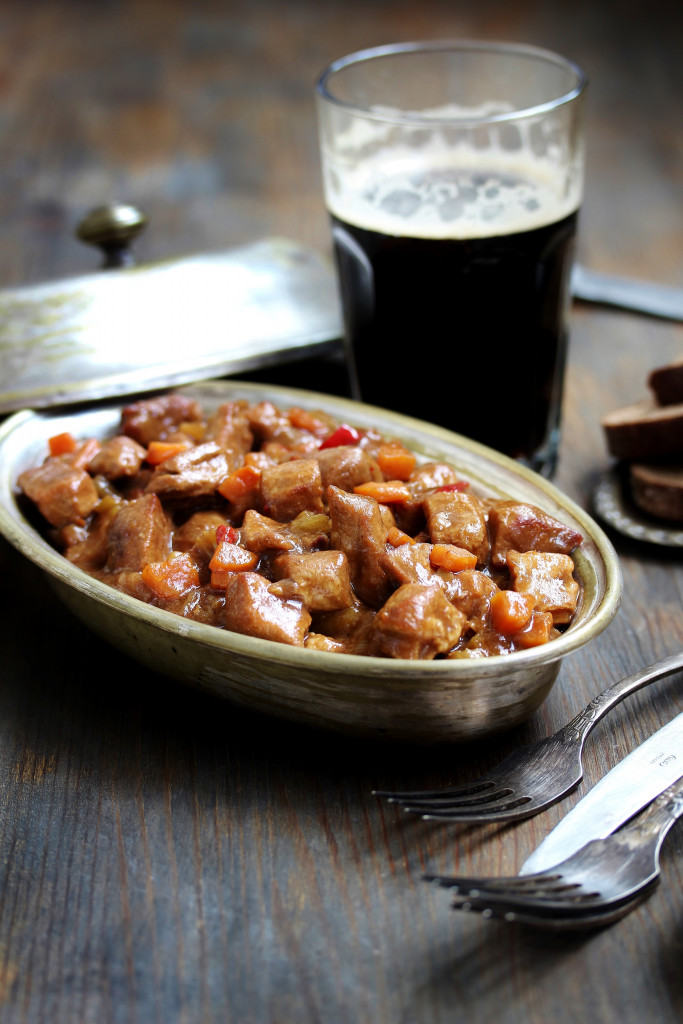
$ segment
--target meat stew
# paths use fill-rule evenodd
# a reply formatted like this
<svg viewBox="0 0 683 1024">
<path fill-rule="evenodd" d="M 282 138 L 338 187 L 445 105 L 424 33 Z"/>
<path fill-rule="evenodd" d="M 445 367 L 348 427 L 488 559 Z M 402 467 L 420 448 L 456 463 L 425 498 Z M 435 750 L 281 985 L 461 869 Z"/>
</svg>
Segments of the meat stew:
<svg viewBox="0 0 683 1024">
<path fill-rule="evenodd" d="M 582 536 L 533 505 L 481 497 L 446 463 L 422 462 L 399 442 L 300 408 L 281 409 L 269 402 L 228 401 L 207 417 L 194 399 L 173 393 L 132 403 L 123 409 L 118 435 L 103 441 L 64 434 L 52 438 L 45 462 L 20 474 L 19 486 L 38 511 L 51 540 L 75 566 L 119 590 L 184 617 L 248 635 L 324 651 L 407 659 L 478 658 L 511 653 L 551 641 L 571 622 L 580 595 L 571 554 Z"/>
</svg>

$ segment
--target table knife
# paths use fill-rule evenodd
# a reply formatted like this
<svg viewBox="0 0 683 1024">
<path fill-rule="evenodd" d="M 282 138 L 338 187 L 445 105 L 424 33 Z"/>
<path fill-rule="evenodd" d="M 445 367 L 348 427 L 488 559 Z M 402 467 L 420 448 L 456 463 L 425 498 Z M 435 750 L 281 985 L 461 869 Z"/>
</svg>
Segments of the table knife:
<svg viewBox="0 0 683 1024">
<path fill-rule="evenodd" d="M 683 289 L 648 281 L 620 277 L 590 270 L 581 265 L 575 265 L 572 272 L 571 283 L 571 290 L 573 297 L 588 302 L 604 304 L 663 318 L 679 321 L 683 321 Z"/>
<path fill-rule="evenodd" d="M 525 862 L 519 873 L 525 875 L 541 871 L 559 864 L 590 841 L 606 837 L 636 814 L 675 781 L 683 772 L 683 712 L 631 752 L 594 786 L 548 835 Z"/>
</svg>

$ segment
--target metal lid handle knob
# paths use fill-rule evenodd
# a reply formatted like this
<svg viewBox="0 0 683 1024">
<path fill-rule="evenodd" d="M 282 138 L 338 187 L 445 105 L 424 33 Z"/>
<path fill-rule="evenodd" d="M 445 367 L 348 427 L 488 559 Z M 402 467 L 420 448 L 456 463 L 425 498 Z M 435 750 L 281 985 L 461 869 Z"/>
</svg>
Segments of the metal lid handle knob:
<svg viewBox="0 0 683 1024">
<path fill-rule="evenodd" d="M 135 262 L 130 246 L 137 236 L 143 231 L 147 224 L 147 218 L 134 206 L 122 203 L 111 203 L 96 208 L 90 211 L 79 224 L 76 231 L 76 237 L 85 243 L 99 247 L 102 251 L 104 256 L 103 268 L 119 268 L 132 266 Z"/>
</svg>

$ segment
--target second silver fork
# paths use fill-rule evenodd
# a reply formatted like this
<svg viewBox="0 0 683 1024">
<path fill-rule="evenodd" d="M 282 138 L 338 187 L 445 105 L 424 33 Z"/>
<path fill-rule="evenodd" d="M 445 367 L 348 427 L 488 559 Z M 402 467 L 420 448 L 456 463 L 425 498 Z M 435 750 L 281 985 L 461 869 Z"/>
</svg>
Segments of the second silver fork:
<svg viewBox="0 0 683 1024">
<path fill-rule="evenodd" d="M 532 875 L 481 878 L 453 876 L 425 875 L 426 880 L 455 891 L 454 908 L 515 922 L 553 928 L 598 927 L 624 916 L 650 894 L 660 875 L 660 851 L 665 838 L 672 826 L 683 814 L 683 775 L 627 824 L 604 839 L 594 840 L 556 866 Z"/>
</svg>

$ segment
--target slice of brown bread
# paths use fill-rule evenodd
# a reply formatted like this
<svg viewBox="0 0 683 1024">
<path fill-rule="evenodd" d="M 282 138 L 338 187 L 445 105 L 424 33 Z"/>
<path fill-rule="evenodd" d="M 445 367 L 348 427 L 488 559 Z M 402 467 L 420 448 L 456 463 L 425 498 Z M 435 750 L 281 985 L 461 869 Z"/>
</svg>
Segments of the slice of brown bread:
<svg viewBox="0 0 683 1024">
<path fill-rule="evenodd" d="M 670 521 L 683 522 L 683 462 L 676 464 L 654 464 L 632 463 L 629 467 L 629 481 L 633 500 L 638 507 L 652 516 Z"/>
<path fill-rule="evenodd" d="M 601 422 L 609 452 L 617 459 L 641 461 L 645 462 L 679 456 L 683 457 L 683 403 L 659 407 L 651 401 L 641 401 L 618 409 L 604 416 Z"/>
<path fill-rule="evenodd" d="M 666 365 L 654 369 L 650 372 L 647 382 L 653 393 L 658 404 L 663 405 L 671 405 L 683 402 L 683 357 Z"/>
</svg>

